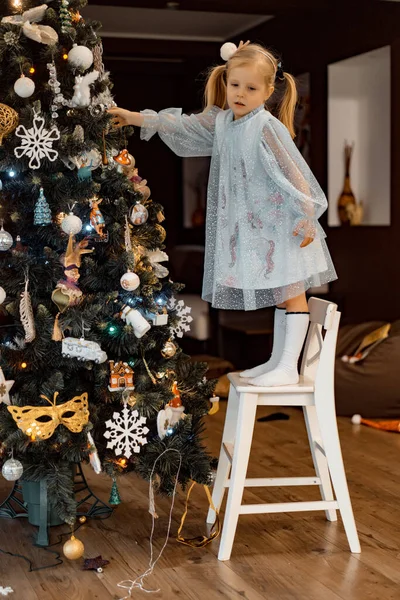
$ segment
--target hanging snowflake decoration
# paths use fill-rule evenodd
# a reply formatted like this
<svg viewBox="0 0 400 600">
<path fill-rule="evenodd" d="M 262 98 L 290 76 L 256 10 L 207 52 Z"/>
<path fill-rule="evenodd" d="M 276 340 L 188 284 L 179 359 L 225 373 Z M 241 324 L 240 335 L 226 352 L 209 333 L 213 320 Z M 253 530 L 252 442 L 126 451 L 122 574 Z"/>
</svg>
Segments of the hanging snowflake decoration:
<svg viewBox="0 0 400 600">
<path fill-rule="evenodd" d="M 191 307 L 186 306 L 183 300 L 177 301 L 175 297 L 172 297 L 168 303 L 168 308 L 175 311 L 178 318 L 179 319 L 178 324 L 170 329 L 172 335 L 181 338 L 183 337 L 184 333 L 190 331 L 190 326 L 189 324 L 193 321 L 193 317 L 189 314 L 191 311 Z"/>
<path fill-rule="evenodd" d="M 128 409 L 126 403 L 121 413 L 117 412 L 113 412 L 113 418 L 106 422 L 107 431 L 104 433 L 104 437 L 110 441 L 107 444 L 107 448 L 115 449 L 115 454 L 118 456 L 122 454 L 128 458 L 132 455 L 132 450 L 135 454 L 140 452 L 140 446 L 147 443 L 146 434 L 150 431 L 145 425 L 146 421 L 146 417 L 140 417 L 137 410 Z"/>
<path fill-rule="evenodd" d="M 33 126 L 29 129 L 22 125 L 17 128 L 15 134 L 22 139 L 22 144 L 14 149 L 15 157 L 20 158 L 25 155 L 30 158 L 29 169 L 39 169 L 41 166 L 41 162 L 44 157 L 52 162 L 56 160 L 58 156 L 58 152 L 52 148 L 53 142 L 60 139 L 60 132 L 55 125 L 50 129 L 45 129 L 45 119 L 35 112 L 33 120 Z"/>
</svg>

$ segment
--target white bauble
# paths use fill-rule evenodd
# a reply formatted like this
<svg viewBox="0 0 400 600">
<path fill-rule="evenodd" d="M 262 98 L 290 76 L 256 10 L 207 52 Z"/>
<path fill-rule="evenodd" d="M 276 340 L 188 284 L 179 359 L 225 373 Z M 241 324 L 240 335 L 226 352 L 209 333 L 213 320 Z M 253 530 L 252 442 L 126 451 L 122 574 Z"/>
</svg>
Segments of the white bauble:
<svg viewBox="0 0 400 600">
<path fill-rule="evenodd" d="M 220 53 L 221 57 L 224 61 L 228 61 L 238 49 L 236 45 L 234 43 L 230 42 L 226 42 L 221 46 Z"/>
<path fill-rule="evenodd" d="M 3 304 L 4 301 L 6 297 L 6 293 L 4 289 L 5 288 L 0 287 L 0 305 Z"/>
<path fill-rule="evenodd" d="M 5 479 L 9 481 L 14 481 L 18 480 L 21 476 L 23 472 L 23 466 L 20 461 L 12 458 L 5 462 L 2 468 L 2 473 Z"/>
<path fill-rule="evenodd" d="M 15 82 L 14 86 L 14 90 L 16 94 L 22 98 L 28 98 L 34 93 L 35 89 L 35 84 L 33 80 L 28 77 L 22 76 Z"/>
<path fill-rule="evenodd" d="M 127 291 L 132 291 L 138 288 L 140 284 L 140 279 L 136 273 L 130 272 L 128 271 L 121 277 L 120 282 L 122 288 Z"/>
<path fill-rule="evenodd" d="M 80 68 L 86 71 L 93 63 L 93 54 L 91 50 L 85 46 L 79 46 L 75 43 L 73 47 L 68 54 L 68 61 L 73 67 Z"/>
<path fill-rule="evenodd" d="M 352 424 L 356 425 L 360 425 L 361 423 L 361 418 L 362 418 L 360 414 L 357 414 L 353 415 L 351 420 Z"/>
<path fill-rule="evenodd" d="M 75 235 L 79 233 L 82 229 L 82 220 L 71 212 L 62 220 L 61 226 L 62 230 L 66 233 Z"/>
</svg>

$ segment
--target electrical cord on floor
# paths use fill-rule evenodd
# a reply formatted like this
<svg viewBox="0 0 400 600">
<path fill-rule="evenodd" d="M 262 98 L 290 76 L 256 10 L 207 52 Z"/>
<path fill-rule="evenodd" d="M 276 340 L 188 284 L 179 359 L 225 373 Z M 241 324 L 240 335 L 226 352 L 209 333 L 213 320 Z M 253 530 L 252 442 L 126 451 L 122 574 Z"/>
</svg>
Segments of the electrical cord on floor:
<svg viewBox="0 0 400 600">
<path fill-rule="evenodd" d="M 34 546 L 56 556 L 55 562 L 48 565 L 44 565 L 35 567 L 30 559 L 24 555 L 3 550 L 4 549 L 0 548 L 0 553 L 14 557 L 21 558 L 29 564 L 28 572 L 32 572 L 46 569 L 51 568 L 58 566 L 64 562 L 61 556 L 60 552 L 49 549 L 58 545 L 63 542 L 63 537 L 71 535 L 71 528 L 69 530 L 58 535 L 58 540 L 48 546 L 40 546 L 35 543 L 33 543 Z M 97 520 L 103 520 L 110 517 L 112 513 L 105 516 L 95 517 L 90 517 L 90 519 Z M 81 527 L 87 522 L 79 524 L 74 530 L 74 534 Z"/>
</svg>

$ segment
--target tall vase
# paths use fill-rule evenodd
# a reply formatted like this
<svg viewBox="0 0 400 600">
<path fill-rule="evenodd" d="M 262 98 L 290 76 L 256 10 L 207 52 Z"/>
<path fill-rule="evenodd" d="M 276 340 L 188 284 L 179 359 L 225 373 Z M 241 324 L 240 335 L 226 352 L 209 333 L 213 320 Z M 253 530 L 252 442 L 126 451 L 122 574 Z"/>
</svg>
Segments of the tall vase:
<svg viewBox="0 0 400 600">
<path fill-rule="evenodd" d="M 350 225 L 350 217 L 348 207 L 351 205 L 356 205 L 356 200 L 350 184 L 350 168 L 351 160 L 354 144 L 349 145 L 346 141 L 344 150 L 345 166 L 345 173 L 343 189 L 338 199 L 338 213 L 341 224 Z"/>
</svg>

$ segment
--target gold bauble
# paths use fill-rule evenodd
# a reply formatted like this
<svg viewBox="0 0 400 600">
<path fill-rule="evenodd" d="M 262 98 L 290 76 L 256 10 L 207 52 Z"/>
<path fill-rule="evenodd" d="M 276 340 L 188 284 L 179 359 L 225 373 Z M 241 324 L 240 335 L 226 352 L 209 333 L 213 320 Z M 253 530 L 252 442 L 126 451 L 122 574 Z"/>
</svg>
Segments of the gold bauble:
<svg viewBox="0 0 400 600">
<path fill-rule="evenodd" d="M 175 344 L 170 340 L 168 340 L 164 345 L 164 346 L 161 351 L 162 356 L 165 358 L 171 358 L 176 354 L 177 348 Z"/>
<path fill-rule="evenodd" d="M 82 524 L 84 524 L 87 520 L 86 516 L 82 516 L 80 517 L 79 518 L 79 522 Z"/>
<path fill-rule="evenodd" d="M 19 120 L 19 116 L 17 112 L 13 109 L 7 105 L 0 103 L 0 144 L 2 146 L 3 138 L 12 132 L 17 127 Z"/>
<path fill-rule="evenodd" d="M 66 558 L 71 559 L 69 560 L 74 560 L 78 559 L 82 557 L 84 552 L 84 547 L 83 543 L 72 535 L 70 539 L 64 544 L 63 548 L 63 552 Z"/>
</svg>

